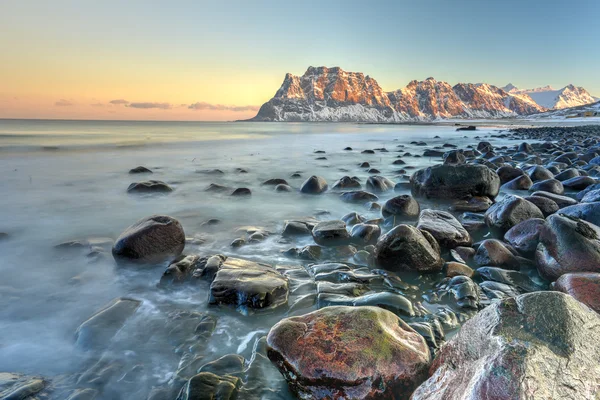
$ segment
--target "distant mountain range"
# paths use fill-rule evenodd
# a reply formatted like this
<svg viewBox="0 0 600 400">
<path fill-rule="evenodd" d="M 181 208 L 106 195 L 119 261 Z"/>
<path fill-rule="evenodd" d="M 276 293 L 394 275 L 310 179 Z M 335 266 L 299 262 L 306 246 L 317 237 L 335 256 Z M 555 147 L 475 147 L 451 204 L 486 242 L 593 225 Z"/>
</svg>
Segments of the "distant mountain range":
<svg viewBox="0 0 600 400">
<path fill-rule="evenodd" d="M 310 121 L 393 122 L 428 121 L 451 118 L 492 118 L 513 117 L 538 113 L 546 111 L 550 108 L 539 104 L 529 93 L 523 92 L 511 85 L 501 88 L 485 83 L 460 83 L 453 86 L 445 82 L 429 78 L 423 81 L 412 81 L 404 88 L 386 93 L 374 79 L 361 73 L 347 72 L 338 67 L 309 67 L 302 77 L 287 73 L 281 86 L 272 99 L 262 105 L 258 113 L 251 121 Z M 575 92 L 580 93 L 581 101 L 584 101 L 583 92 L 593 99 L 583 88 L 567 89 L 569 85 L 556 104 L 563 105 L 566 101 L 577 102 Z"/>
<path fill-rule="evenodd" d="M 534 100 L 537 104 L 546 109 L 551 110 L 556 110 L 590 104 L 600 99 L 594 97 L 582 87 L 577 87 L 571 84 L 566 86 L 561 89 L 555 89 L 550 86 L 546 86 L 533 89 L 520 89 L 511 84 L 501 88 L 511 94 L 527 95 Z"/>
</svg>

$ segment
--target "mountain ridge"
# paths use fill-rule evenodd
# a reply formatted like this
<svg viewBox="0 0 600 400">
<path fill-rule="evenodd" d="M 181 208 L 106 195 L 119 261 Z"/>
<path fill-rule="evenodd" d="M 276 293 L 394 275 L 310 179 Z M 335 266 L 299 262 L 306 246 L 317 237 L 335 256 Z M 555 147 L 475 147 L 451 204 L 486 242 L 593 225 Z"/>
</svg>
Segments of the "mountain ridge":
<svg viewBox="0 0 600 400">
<path fill-rule="evenodd" d="M 548 109 L 539 105 L 526 93 L 510 93 L 499 87 L 485 83 L 459 83 L 453 86 L 446 82 L 428 78 L 422 81 L 413 80 L 403 88 L 388 92 L 384 91 L 376 80 L 359 72 L 348 72 L 338 67 L 314 67 L 310 66 L 302 76 L 287 73 L 282 84 L 272 99 L 262 105 L 256 116 L 248 121 L 287 121 L 378 122 L 407 122 L 432 121 L 451 118 L 493 118 L 514 117 L 542 112 Z"/>
<path fill-rule="evenodd" d="M 530 89 L 520 89 L 510 83 L 501 89 L 511 94 L 525 94 L 532 98 L 537 104 L 549 110 L 557 110 L 585 105 L 593 103 L 598 100 L 589 93 L 586 89 L 570 84 L 560 89 L 554 89 L 551 85 Z"/>
</svg>

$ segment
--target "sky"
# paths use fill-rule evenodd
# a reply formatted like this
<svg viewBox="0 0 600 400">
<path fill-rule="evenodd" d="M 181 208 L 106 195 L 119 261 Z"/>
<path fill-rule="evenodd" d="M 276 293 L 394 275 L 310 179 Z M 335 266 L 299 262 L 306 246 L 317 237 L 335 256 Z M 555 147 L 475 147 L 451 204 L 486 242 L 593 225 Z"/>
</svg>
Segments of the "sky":
<svg viewBox="0 0 600 400">
<path fill-rule="evenodd" d="M 300 75 L 310 66 L 338 66 L 347 71 L 362 72 L 376 79 L 385 91 L 397 90 L 413 79 L 422 80 L 430 76 L 454 84 L 460 82 L 485 82 L 501 86 L 512 83 L 521 89 L 549 85 L 559 88 L 573 82 L 600 97 L 600 42 L 598 38 L 599 0 L 412 0 L 361 1 L 221 0 L 166 1 L 148 0 L 0 0 L 0 118 L 118 119 L 145 120 L 234 120 L 253 117 L 260 106 L 275 94 L 287 72 Z"/>
</svg>

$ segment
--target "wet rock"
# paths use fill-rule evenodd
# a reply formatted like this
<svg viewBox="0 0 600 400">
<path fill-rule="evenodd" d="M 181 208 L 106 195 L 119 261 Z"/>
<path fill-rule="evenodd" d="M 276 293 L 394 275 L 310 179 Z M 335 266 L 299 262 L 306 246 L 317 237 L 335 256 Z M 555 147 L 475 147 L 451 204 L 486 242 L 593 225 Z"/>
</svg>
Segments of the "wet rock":
<svg viewBox="0 0 600 400">
<path fill-rule="evenodd" d="M 521 253 L 526 254 L 533 254 L 535 251 L 539 242 L 539 236 L 541 229 L 546 223 L 545 219 L 537 218 L 533 218 L 521 222 L 507 231 L 504 236 L 504 240 L 510 244 L 514 248 Z"/>
<path fill-rule="evenodd" d="M 340 194 L 340 199 L 345 202 L 350 203 L 364 203 L 372 201 L 377 201 L 378 197 L 374 194 L 369 192 L 363 191 L 351 191 Z"/>
<path fill-rule="evenodd" d="M 399 225 L 381 237 L 376 246 L 375 251 L 375 258 L 378 264 L 387 269 L 393 271 L 404 271 L 409 270 L 421 272 L 432 272 L 441 270 L 443 266 L 443 261 L 440 255 L 440 250 L 439 245 L 433 237 L 427 232 L 408 225 Z"/>
<path fill-rule="evenodd" d="M 236 306 L 239 311 L 245 314 L 248 308 L 254 309 L 273 308 L 287 303 L 289 288 L 288 279 L 269 265 L 231 257 L 227 257 L 218 268 L 210 287 L 209 304 L 223 304 Z"/>
<path fill-rule="evenodd" d="M 419 203 L 410 195 L 401 195 L 393 198 L 387 201 L 382 208 L 382 213 L 383 217 L 388 217 L 395 216 L 400 217 L 415 218 L 419 215 L 420 209 Z"/>
<path fill-rule="evenodd" d="M 141 301 L 127 298 L 117 298 L 111 302 L 80 325 L 75 332 L 75 338 L 77 346 L 87 350 L 95 348 L 105 348 L 109 342 L 122 327 L 125 323 L 137 310 L 141 304 Z"/>
<path fill-rule="evenodd" d="M 353 283 L 335 283 L 322 281 L 317 283 L 317 293 L 321 294 L 322 293 L 336 294 L 354 297 L 360 296 L 366 293 L 370 290 L 368 286 L 363 284 Z"/>
<path fill-rule="evenodd" d="M 374 307 L 340 307 L 327 307 L 303 316 L 288 318 L 281 321 L 272 328 L 267 338 L 268 356 L 284 376 L 291 390 L 300 398 L 324 399 L 345 398 L 368 399 L 391 398 L 407 399 L 418 384 L 424 379 L 430 360 L 430 352 L 424 339 L 404 322 L 389 311 Z"/>
<path fill-rule="evenodd" d="M 554 178 L 554 174 L 547 169 L 541 166 L 535 166 L 526 171 L 528 172 L 527 173 L 533 182 L 545 180 Z"/>
<path fill-rule="evenodd" d="M 227 192 L 231 191 L 232 188 L 229 187 L 224 185 L 212 183 L 209 186 L 204 189 L 205 191 L 210 192 L 214 192 L 218 193 Z"/>
<path fill-rule="evenodd" d="M 267 186 L 276 186 L 281 184 L 285 185 L 289 185 L 287 181 L 285 179 L 279 178 L 272 178 L 265 181 L 261 184 Z"/>
<path fill-rule="evenodd" d="M 516 297 L 521 294 L 516 288 L 507 284 L 499 282 L 491 281 L 483 281 L 479 285 L 486 297 L 490 300 L 501 300 L 510 297 Z"/>
<path fill-rule="evenodd" d="M 173 188 L 164 182 L 155 180 L 148 180 L 150 181 L 137 182 L 131 183 L 127 189 L 128 194 L 129 193 L 149 194 L 154 193 L 168 193 L 173 191 Z"/>
<path fill-rule="evenodd" d="M 461 276 L 456 276 L 450 279 L 443 285 L 453 296 L 458 306 L 464 308 L 476 309 L 480 308 L 480 293 L 477 286 L 469 277 L 460 275 Z"/>
<path fill-rule="evenodd" d="M 500 180 L 498 176 L 494 171 L 483 165 L 477 165 L 466 164 L 462 165 L 439 165 L 419 170 L 415 172 L 411 178 L 412 189 L 413 195 L 431 198 L 454 199 L 467 199 L 473 196 L 482 196 L 493 198 L 497 196 L 500 186 Z"/>
<path fill-rule="evenodd" d="M 244 369 L 245 359 L 241 356 L 237 354 L 230 354 L 223 356 L 218 359 L 205 364 L 198 369 L 198 373 L 205 372 L 209 372 L 218 375 L 230 375 L 237 376 L 242 373 Z"/>
<path fill-rule="evenodd" d="M 446 276 L 452 278 L 456 276 L 465 276 L 470 278 L 473 276 L 474 272 L 470 267 L 462 263 L 458 262 L 448 262 L 445 264 L 446 270 Z"/>
<path fill-rule="evenodd" d="M 316 243 L 322 246 L 338 246 L 348 244 L 350 240 L 350 235 L 347 230 L 344 222 L 340 220 L 333 220 L 331 221 L 326 221 L 320 222 L 313 228 L 312 233 L 313 238 Z"/>
<path fill-rule="evenodd" d="M 502 185 L 513 180 L 525 174 L 521 169 L 510 166 L 502 166 L 496 170 L 497 174 L 500 179 Z"/>
<path fill-rule="evenodd" d="M 446 153 L 444 156 L 444 165 L 451 165 L 462 164 L 466 163 L 466 158 L 464 154 L 460 151 L 453 151 Z"/>
<path fill-rule="evenodd" d="M 587 203 L 596 202 L 600 201 L 600 189 L 596 189 L 585 193 L 585 194 L 581 196 L 581 203 Z M 577 197 L 579 198 L 579 194 Z"/>
<path fill-rule="evenodd" d="M 585 304 L 598 313 L 600 313 L 600 273 L 567 273 L 558 278 L 556 282 L 553 285 L 553 289 L 570 295 L 579 301 Z"/>
<path fill-rule="evenodd" d="M 594 372 L 598 368 L 596 360 L 600 357 L 596 338 L 590 339 L 589 331 L 600 323 L 599 316 L 568 296 L 557 292 L 537 292 L 503 300 L 489 306 L 465 323 L 460 331 L 438 353 L 429 371 L 431 377 L 419 387 L 412 396 L 412 400 L 526 399 L 594 399 L 600 382 L 600 375 Z"/>
<path fill-rule="evenodd" d="M 327 183 L 324 178 L 313 175 L 306 180 L 302 185 L 299 191 L 306 194 L 321 194 L 326 191 L 328 187 Z"/>
<path fill-rule="evenodd" d="M 359 179 L 355 177 L 344 176 L 333 184 L 332 186 L 332 190 L 353 189 L 362 187 Z"/>
<path fill-rule="evenodd" d="M 564 189 L 563 184 L 559 181 L 555 179 L 546 179 L 548 180 L 539 181 L 533 184 L 530 188 L 531 191 L 543 191 L 559 195 L 564 193 Z"/>
<path fill-rule="evenodd" d="M 423 154 L 424 157 L 441 157 L 444 155 L 445 151 L 441 150 L 430 149 L 426 149 Z"/>
<path fill-rule="evenodd" d="M 600 202 L 594 202 L 590 203 L 585 203 L 569 206 L 561 209 L 560 214 L 578 218 L 588 222 L 597 226 L 600 226 Z"/>
<path fill-rule="evenodd" d="M 382 172 L 378 169 L 375 168 L 371 168 L 367 170 L 368 173 L 373 174 L 378 174 Z"/>
<path fill-rule="evenodd" d="M 296 236 L 311 235 L 313 227 L 317 225 L 319 221 L 313 218 L 301 218 L 303 219 L 289 220 L 285 220 L 284 225 L 282 236 L 290 237 L 291 236 Z"/>
<path fill-rule="evenodd" d="M 366 186 L 367 190 L 377 193 L 389 191 L 394 189 L 395 183 L 385 177 L 376 175 L 377 176 L 372 176 L 368 178 L 366 182 Z"/>
<path fill-rule="evenodd" d="M 239 389 L 242 384 L 241 379 L 230 375 L 218 376 L 209 372 L 201 372 L 190 379 L 183 387 L 178 395 L 177 400 L 234 400 L 237 396 Z"/>
<path fill-rule="evenodd" d="M 492 205 L 485 214 L 485 221 L 488 226 L 503 233 L 519 223 L 525 220 L 533 218 L 544 218 L 543 214 L 536 205 L 518 196 L 509 195 Z"/>
<path fill-rule="evenodd" d="M 246 243 L 246 239 L 241 237 L 235 239 L 230 243 L 230 247 L 234 248 L 238 248 L 244 246 Z"/>
<path fill-rule="evenodd" d="M 472 242 L 471 236 L 467 231 L 454 216 L 448 212 L 430 209 L 426 209 L 420 212 L 417 228 L 428 232 L 434 237 L 441 247 L 449 249 L 461 246 L 470 246 Z"/>
<path fill-rule="evenodd" d="M 317 304 L 318 308 L 337 306 L 352 306 L 356 307 L 365 306 L 370 306 L 379 307 L 395 313 L 412 317 L 415 315 L 412 303 L 405 297 L 397 293 L 385 292 L 374 293 L 357 296 L 349 296 L 337 294 L 325 293 L 320 293 L 317 297 Z"/>
<path fill-rule="evenodd" d="M 365 222 L 366 218 L 361 215 L 355 212 L 351 212 L 343 216 L 341 219 L 346 225 L 353 225 Z"/>
<path fill-rule="evenodd" d="M 275 192 L 292 192 L 292 190 L 293 190 L 291 186 L 284 184 L 279 184 L 274 187 Z"/>
<path fill-rule="evenodd" d="M 379 237 L 381 233 L 381 230 L 379 226 L 372 224 L 364 224 L 360 224 L 354 225 L 351 231 L 351 239 L 352 243 L 359 245 L 363 245 L 376 244 Z"/>
<path fill-rule="evenodd" d="M 559 207 L 557 203 L 549 198 L 537 196 L 525 196 L 524 199 L 536 205 L 540 210 L 545 217 L 546 217 L 558 211 Z"/>
<path fill-rule="evenodd" d="M 181 225 L 177 220 L 171 217 L 162 215 L 154 215 L 140 220 L 126 229 L 117 239 L 112 249 L 112 253 L 115 260 L 119 263 L 156 264 L 172 260 L 181 254 L 185 245 L 185 234 Z"/>
<path fill-rule="evenodd" d="M 586 189 L 589 186 L 593 185 L 597 183 L 596 179 L 588 176 L 579 176 L 563 181 L 562 183 L 565 188 L 573 190 L 578 190 L 578 191 Z"/>
<path fill-rule="evenodd" d="M 134 168 L 129 171 L 129 174 L 135 174 L 148 173 L 152 173 L 152 171 L 151 170 L 147 168 L 142 166 L 137 166 L 139 167 Z"/>
<path fill-rule="evenodd" d="M 569 168 L 565 170 L 556 175 L 555 178 L 556 179 L 562 182 L 572 178 L 580 176 L 580 174 L 578 170 L 574 168 Z"/>
<path fill-rule="evenodd" d="M 492 266 L 510 269 L 519 269 L 520 263 L 518 259 L 513 255 L 509 249 L 505 247 L 503 243 L 495 239 L 488 239 L 481 242 L 474 257 L 476 263 L 480 266 Z"/>
<path fill-rule="evenodd" d="M 50 382 L 41 377 L 33 376 L 29 376 L 21 374 L 4 372 L 0 372 L 0 399 L 9 400 L 41 399 L 46 397 L 48 393 L 43 393 Z M 41 394 L 43 396 L 36 397 Z"/>
<path fill-rule="evenodd" d="M 512 287 L 515 291 L 524 292 L 533 292 L 548 289 L 544 284 L 539 284 L 535 282 L 527 275 L 522 272 L 495 267 L 481 267 L 476 270 L 480 277 L 485 280 L 490 280 L 506 284 Z"/>
<path fill-rule="evenodd" d="M 470 247 L 464 247 L 460 246 L 451 250 L 450 253 L 453 259 L 458 262 L 465 263 L 469 260 L 475 255 L 476 251 L 474 248 Z"/>
<path fill-rule="evenodd" d="M 543 197 L 547 198 L 554 201 L 557 205 L 561 208 L 568 206 L 577 204 L 577 201 L 569 197 L 555 194 L 543 191 L 537 191 L 532 194 L 532 196 Z"/>
<path fill-rule="evenodd" d="M 202 258 L 197 255 L 188 255 L 184 256 L 182 255 L 173 261 L 167 268 L 163 274 L 159 286 L 163 286 L 183 283 L 189 281 L 193 274 L 196 270 L 204 268 L 207 258 Z M 231 244 L 232 247 L 238 247 L 245 244 L 245 240 L 241 238 L 242 243 L 234 245 L 233 241 Z M 236 239 L 235 241 L 240 239 Z"/>
<path fill-rule="evenodd" d="M 239 197 L 244 196 L 249 196 L 252 194 L 250 189 L 246 188 L 236 188 L 231 194 L 231 196 L 235 196 Z"/>
<path fill-rule="evenodd" d="M 451 206 L 451 210 L 460 212 L 464 211 L 471 212 L 483 212 L 488 210 L 493 203 L 488 197 L 475 196 L 467 200 L 457 200 L 453 202 Z"/>
<path fill-rule="evenodd" d="M 540 274 L 548 280 L 555 280 L 565 273 L 574 272 L 600 272 L 600 228 L 585 221 L 572 217 L 555 214 L 546 219 L 547 223 L 541 230 L 539 237 L 540 241 L 536 253 L 536 260 Z"/>
<path fill-rule="evenodd" d="M 374 150 L 366 149 L 368 150 L 364 150 L 360 153 L 363 154 L 375 154 L 375 151 Z"/>
</svg>

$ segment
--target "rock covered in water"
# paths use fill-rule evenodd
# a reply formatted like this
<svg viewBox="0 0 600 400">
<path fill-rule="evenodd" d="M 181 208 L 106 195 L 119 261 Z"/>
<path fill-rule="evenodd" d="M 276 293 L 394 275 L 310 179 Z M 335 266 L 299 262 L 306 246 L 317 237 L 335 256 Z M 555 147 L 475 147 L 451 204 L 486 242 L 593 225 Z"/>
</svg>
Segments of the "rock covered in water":
<svg viewBox="0 0 600 400">
<path fill-rule="evenodd" d="M 150 181 L 137 182 L 131 183 L 127 189 L 127 193 L 139 193 L 143 194 L 158 193 L 168 193 L 173 191 L 173 188 L 166 183 L 161 181 L 155 180 L 148 180 Z"/>
<path fill-rule="evenodd" d="M 540 242 L 536 251 L 536 260 L 540 274 L 547 279 L 554 280 L 566 273 L 573 272 L 600 272 L 600 228 L 583 220 L 558 214 L 553 214 L 546 219 L 547 224 L 541 229 L 539 237 Z"/>
<path fill-rule="evenodd" d="M 112 249 L 113 258 L 119 263 L 156 264 L 173 260 L 182 253 L 185 245 L 185 234 L 181 225 L 177 220 L 171 217 L 163 215 L 154 215 L 140 220 L 126 229 L 117 239 Z"/>
<path fill-rule="evenodd" d="M 588 333 L 600 324 L 600 317 L 570 296 L 555 292 L 536 292 L 502 300 L 490 305 L 464 324 L 461 329 L 438 353 L 429 371 L 430 377 L 414 393 L 411 399 L 416 400 L 544 399 L 576 399 L 589 400 L 596 399 L 600 385 L 600 339 Z"/>
<path fill-rule="evenodd" d="M 559 277 L 553 285 L 553 289 L 570 295 L 579 301 L 585 304 L 595 311 L 600 313 L 600 273 L 582 272 L 584 273 L 568 273 Z"/>
<path fill-rule="evenodd" d="M 387 178 L 382 176 L 376 175 L 368 178 L 366 182 L 366 189 L 376 193 L 389 191 L 394 189 L 395 183 Z"/>
<path fill-rule="evenodd" d="M 316 195 L 321 194 L 328 189 L 328 185 L 325 179 L 321 177 L 313 175 L 306 180 L 301 186 L 300 191 L 301 193 L 310 194 L 314 194 Z"/>
<path fill-rule="evenodd" d="M 405 271 L 432 272 L 441 270 L 443 266 L 443 260 L 440 255 L 440 248 L 438 243 L 428 232 L 420 230 L 412 226 L 403 224 L 395 227 L 380 238 L 375 248 L 375 256 L 377 263 L 388 270 L 397 271 Z"/>
<path fill-rule="evenodd" d="M 485 214 L 485 219 L 486 223 L 490 228 L 494 228 L 501 232 L 505 232 L 522 221 L 533 218 L 544 218 L 543 214 L 536 205 L 526 200 L 519 196 L 514 196 L 510 195 L 504 197 L 501 201 L 497 202 L 490 207 Z"/>
<path fill-rule="evenodd" d="M 149 169 L 143 166 L 139 166 L 134 168 L 129 171 L 129 174 L 136 174 L 147 173 L 151 173 L 153 172 Z"/>
<path fill-rule="evenodd" d="M 495 198 L 499 192 L 500 184 L 500 179 L 495 171 L 483 165 L 465 164 L 457 165 L 438 165 L 416 171 L 411 178 L 412 191 L 413 195 L 430 198 L 453 199 L 467 199 L 473 196 L 483 196 L 491 198 Z"/>
<path fill-rule="evenodd" d="M 230 375 L 219 376 L 209 372 L 201 372 L 187 381 L 179 393 L 176 400 L 234 400 L 237 396 L 240 387 L 242 383 L 240 378 Z"/>
<path fill-rule="evenodd" d="M 370 224 L 364 224 L 360 223 L 353 226 L 351 232 L 351 241 L 358 245 L 363 245 L 376 244 L 381 233 L 381 229 L 378 225 Z"/>
<path fill-rule="evenodd" d="M 46 393 L 46 390 L 50 384 L 50 381 L 38 376 L 30 376 L 16 373 L 0 372 L 0 399 L 7 400 L 20 400 L 31 399 L 31 400 L 47 398 L 49 393 Z"/>
<path fill-rule="evenodd" d="M 470 246 L 472 242 L 471 236 L 458 220 L 448 212 L 430 209 L 426 209 L 420 212 L 417 228 L 429 232 L 437 241 L 441 247 L 451 249 L 460 246 Z"/>
<path fill-rule="evenodd" d="M 332 186 L 332 190 L 357 189 L 360 189 L 362 186 L 359 179 L 355 177 L 344 176 L 333 184 Z"/>
<path fill-rule="evenodd" d="M 274 308 L 288 302 L 289 284 L 288 279 L 271 266 L 264 264 L 242 259 L 220 256 L 221 262 L 218 266 L 210 287 L 209 303 L 232 305 L 243 313 L 247 313 L 247 308 L 255 309 Z"/>
<path fill-rule="evenodd" d="M 268 356 L 284 376 L 290 388 L 299 398 L 324 399 L 377 399 L 388 398 L 407 399 L 424 378 L 430 361 L 430 352 L 424 338 L 391 312 L 375 307 L 356 307 L 336 306 L 326 308 L 301 316 L 283 319 L 272 328 L 267 336 Z"/>
<path fill-rule="evenodd" d="M 365 191 L 360 190 L 358 191 L 351 191 L 340 194 L 340 199 L 345 202 L 350 203 L 365 203 L 379 200 L 375 194 Z"/>
<path fill-rule="evenodd" d="M 316 243 L 323 246 L 336 246 L 348 244 L 350 240 L 350 235 L 346 228 L 346 224 L 340 220 L 333 220 L 331 221 L 323 221 L 314 226 L 312 230 L 312 235 L 315 242 Z"/>
</svg>

